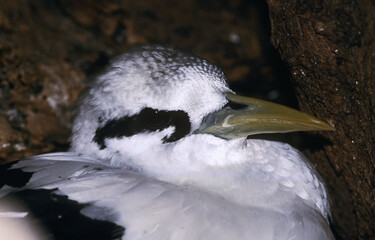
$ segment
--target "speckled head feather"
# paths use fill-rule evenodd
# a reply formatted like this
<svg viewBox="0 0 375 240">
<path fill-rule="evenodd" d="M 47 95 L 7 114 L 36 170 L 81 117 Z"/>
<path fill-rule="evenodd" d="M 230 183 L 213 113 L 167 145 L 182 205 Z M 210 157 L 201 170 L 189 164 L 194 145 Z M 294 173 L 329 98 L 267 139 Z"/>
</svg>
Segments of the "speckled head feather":
<svg viewBox="0 0 375 240">
<path fill-rule="evenodd" d="M 192 123 L 196 127 L 200 122 L 203 116 L 221 107 L 226 101 L 224 93 L 230 91 L 227 86 L 225 75 L 219 67 L 205 60 L 172 47 L 153 45 L 148 45 L 141 47 L 137 47 L 126 53 L 116 58 L 108 67 L 106 73 L 98 77 L 95 81 L 88 95 L 83 97 L 95 107 L 95 110 L 103 111 L 111 118 L 117 118 L 124 115 L 134 115 L 146 107 L 162 110 L 182 110 L 188 113 Z M 81 113 L 87 110 L 81 109 Z"/>
</svg>

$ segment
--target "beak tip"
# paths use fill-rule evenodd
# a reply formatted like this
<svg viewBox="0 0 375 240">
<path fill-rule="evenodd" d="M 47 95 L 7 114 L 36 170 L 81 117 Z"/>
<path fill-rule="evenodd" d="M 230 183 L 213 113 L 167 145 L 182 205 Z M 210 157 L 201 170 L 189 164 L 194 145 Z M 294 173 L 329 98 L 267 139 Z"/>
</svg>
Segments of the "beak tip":
<svg viewBox="0 0 375 240">
<path fill-rule="evenodd" d="M 317 130 L 320 131 L 334 131 L 335 129 L 334 124 L 329 122 L 329 123 L 322 121 L 318 119 L 315 119 L 315 121 L 313 121 L 317 123 Z"/>
</svg>

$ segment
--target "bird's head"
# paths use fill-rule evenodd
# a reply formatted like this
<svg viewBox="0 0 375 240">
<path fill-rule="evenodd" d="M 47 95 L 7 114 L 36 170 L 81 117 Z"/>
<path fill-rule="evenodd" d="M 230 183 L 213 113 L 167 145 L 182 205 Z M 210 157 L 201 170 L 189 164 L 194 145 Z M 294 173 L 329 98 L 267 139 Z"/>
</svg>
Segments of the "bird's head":
<svg viewBox="0 0 375 240">
<path fill-rule="evenodd" d="M 228 141 L 222 139 L 232 139 L 254 134 L 308 130 L 326 130 L 332 128 L 315 118 L 295 110 L 272 103 L 236 95 L 228 88 L 225 75 L 220 68 L 205 60 L 172 47 L 152 45 L 134 48 L 113 61 L 103 74 L 99 75 L 93 82 L 80 103 L 80 108 L 73 127 L 72 150 L 87 155 L 93 156 L 114 165 L 141 168 L 143 162 L 160 157 L 168 158 L 168 149 L 188 139 L 194 138 L 194 142 L 204 147 L 204 141 Z M 186 147 L 182 154 L 189 155 L 190 150 Z"/>
</svg>

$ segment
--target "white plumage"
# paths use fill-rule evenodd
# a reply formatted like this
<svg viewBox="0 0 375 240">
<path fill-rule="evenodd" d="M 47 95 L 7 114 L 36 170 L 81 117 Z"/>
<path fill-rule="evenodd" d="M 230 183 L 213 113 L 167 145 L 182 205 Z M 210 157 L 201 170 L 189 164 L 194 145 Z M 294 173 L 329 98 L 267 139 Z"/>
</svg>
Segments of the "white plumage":
<svg viewBox="0 0 375 240">
<path fill-rule="evenodd" d="M 204 60 L 170 47 L 150 45 L 137 48 L 117 58 L 104 73 L 97 78 L 82 99 L 77 117 L 74 123 L 71 152 L 40 155 L 14 164 L 5 171 L 18 169 L 32 174 L 26 186 L 16 187 L 5 184 L 0 191 L 0 197 L 25 190 L 51 189 L 54 194 L 68 197 L 72 201 L 86 204 L 79 212 L 89 218 L 112 222 L 125 229 L 123 233 L 113 235 L 113 239 L 255 239 L 274 240 L 305 239 L 333 239 L 328 223 L 329 205 L 324 185 L 304 156 L 287 144 L 262 140 L 247 139 L 243 137 L 225 139 L 199 131 L 200 127 L 209 114 L 214 114 L 231 101 L 226 97 L 230 91 L 226 84 L 226 78 L 220 69 Z M 162 122 L 148 122 L 149 113 Z M 181 123 L 187 119 L 190 125 L 183 127 Z M 52 233 L 49 237 L 62 239 Z M 177 121 L 172 114 L 178 114 Z M 153 109 L 148 112 L 144 109 Z"/>
</svg>

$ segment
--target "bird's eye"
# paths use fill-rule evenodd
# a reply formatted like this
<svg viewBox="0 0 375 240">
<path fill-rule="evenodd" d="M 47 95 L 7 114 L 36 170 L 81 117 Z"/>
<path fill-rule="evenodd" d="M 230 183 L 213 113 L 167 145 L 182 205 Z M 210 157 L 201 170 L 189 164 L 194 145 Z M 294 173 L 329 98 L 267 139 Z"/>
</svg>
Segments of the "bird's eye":
<svg viewBox="0 0 375 240">
<path fill-rule="evenodd" d="M 141 111 L 140 116 L 139 116 L 142 123 L 145 124 L 145 127 L 150 130 L 154 131 L 163 129 L 169 126 L 172 120 L 171 115 L 167 113 L 169 112 L 155 110 L 153 109 L 147 108 Z"/>
<path fill-rule="evenodd" d="M 225 106 L 225 107 L 229 107 L 231 109 L 236 110 L 240 110 L 244 109 L 248 107 L 246 104 L 238 103 L 228 100 L 228 102 Z"/>
</svg>

